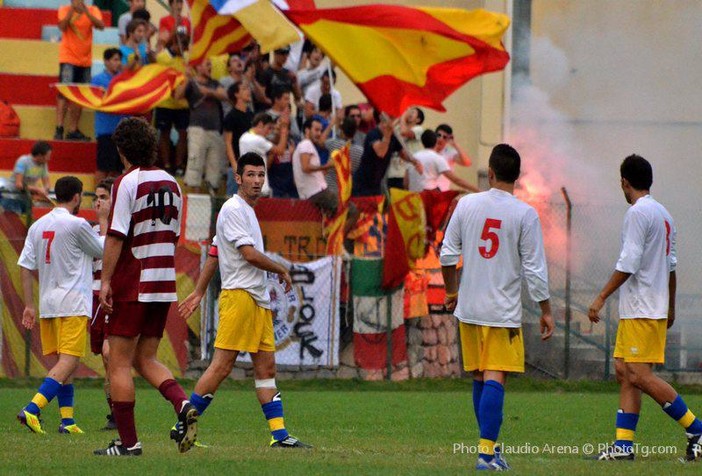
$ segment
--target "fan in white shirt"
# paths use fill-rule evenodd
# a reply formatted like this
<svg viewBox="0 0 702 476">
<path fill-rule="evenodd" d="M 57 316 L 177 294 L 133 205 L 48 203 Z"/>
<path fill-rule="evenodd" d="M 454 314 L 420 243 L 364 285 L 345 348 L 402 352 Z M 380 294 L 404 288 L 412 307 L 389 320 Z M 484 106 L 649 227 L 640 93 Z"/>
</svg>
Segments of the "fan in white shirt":
<svg viewBox="0 0 702 476">
<path fill-rule="evenodd" d="M 425 149 L 419 151 L 414 153 L 414 158 L 418 160 L 423 166 L 423 173 L 420 174 L 415 168 L 407 168 L 405 175 L 405 189 L 416 192 L 420 192 L 424 190 L 433 190 L 440 189 L 440 179 L 444 177 L 457 186 L 467 191 L 475 192 L 479 192 L 479 189 L 453 173 L 445 158 L 436 151 L 437 143 L 437 135 L 434 131 L 426 130 L 421 134 L 421 141 Z"/>
<path fill-rule="evenodd" d="M 277 155 L 281 155 L 286 152 L 290 121 L 289 114 L 283 114 L 278 118 L 279 134 L 279 139 L 278 144 L 273 144 L 266 137 L 271 135 L 276 125 L 276 120 L 269 114 L 265 112 L 260 112 L 255 115 L 252 121 L 252 128 L 241 136 L 239 140 L 239 148 L 240 156 L 250 152 L 255 153 L 264 159 L 266 166 L 266 170 L 272 164 L 273 158 Z M 261 192 L 263 196 L 269 196 L 271 192 L 266 173 L 263 188 Z"/>
<path fill-rule="evenodd" d="M 685 429 L 688 442 L 685 460 L 690 461 L 702 459 L 702 422 L 690 411 L 682 398 L 671 385 L 653 373 L 653 364 L 662 364 L 665 360 L 666 332 L 675 322 L 676 264 L 676 230 L 674 221 L 666 209 L 650 196 L 653 174 L 651 164 L 644 158 L 634 154 L 625 158 L 620 167 L 621 185 L 626 200 L 631 206 L 625 216 L 621 239 L 622 243 L 621 251 L 612 276 L 591 305 L 589 311 L 590 322 L 597 323 L 601 320 L 599 314 L 607 298 L 620 288 L 619 312 L 620 316 L 614 352 L 616 374 L 620 387 L 620 407 L 616 415 L 617 438 L 613 444 L 598 455 L 599 460 L 634 459 L 633 439 L 640 413 L 642 392 L 654 399 L 668 415 Z"/>
</svg>

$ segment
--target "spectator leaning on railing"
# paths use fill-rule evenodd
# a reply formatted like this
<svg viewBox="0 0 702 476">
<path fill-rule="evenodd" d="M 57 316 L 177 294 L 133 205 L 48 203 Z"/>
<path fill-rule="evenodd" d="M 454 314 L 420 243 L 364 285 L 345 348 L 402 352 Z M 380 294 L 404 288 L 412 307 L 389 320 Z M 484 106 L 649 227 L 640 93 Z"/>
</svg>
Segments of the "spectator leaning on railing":
<svg viewBox="0 0 702 476">
<path fill-rule="evenodd" d="M 33 146 L 30 154 L 20 156 L 15 163 L 10 180 L 3 186 L 6 192 L 0 203 L 4 209 L 18 213 L 25 213 L 29 210 L 27 200 L 20 196 L 22 192 L 29 194 L 33 200 L 49 202 L 49 191 L 50 187 L 48 165 L 52 148 L 48 142 L 38 141 Z"/>
<path fill-rule="evenodd" d="M 333 167 L 333 162 L 322 165 L 314 143 L 319 141 L 322 134 L 322 123 L 316 119 L 309 119 L 302 125 L 305 139 L 299 143 L 294 153 L 292 162 L 295 182 L 300 199 L 308 199 L 326 215 L 333 215 L 338 205 L 338 198 L 335 193 L 327 189 L 327 185 L 324 174 Z"/>
</svg>

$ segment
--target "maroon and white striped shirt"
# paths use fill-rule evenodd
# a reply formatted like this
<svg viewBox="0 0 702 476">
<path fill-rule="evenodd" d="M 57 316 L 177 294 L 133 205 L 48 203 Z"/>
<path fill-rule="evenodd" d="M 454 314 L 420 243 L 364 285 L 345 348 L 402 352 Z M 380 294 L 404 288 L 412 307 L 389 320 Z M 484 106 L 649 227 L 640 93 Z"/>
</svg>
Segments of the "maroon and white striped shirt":
<svg viewBox="0 0 702 476">
<path fill-rule="evenodd" d="M 182 208 L 182 197 L 180 188 L 174 178 L 161 169 L 154 167 L 133 167 L 115 181 L 112 190 L 112 205 L 107 234 L 125 239 L 111 282 L 114 301 L 165 302 L 177 302 L 175 262 L 175 251 L 180 231 L 180 220 Z"/>
</svg>

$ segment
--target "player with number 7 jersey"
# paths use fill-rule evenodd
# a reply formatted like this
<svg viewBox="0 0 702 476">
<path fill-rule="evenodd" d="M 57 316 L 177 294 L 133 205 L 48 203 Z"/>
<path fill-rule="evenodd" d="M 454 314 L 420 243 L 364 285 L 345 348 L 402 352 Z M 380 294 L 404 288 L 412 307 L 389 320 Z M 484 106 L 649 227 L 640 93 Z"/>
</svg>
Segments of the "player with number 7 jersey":
<svg viewBox="0 0 702 476">
<path fill-rule="evenodd" d="M 87 324 L 91 311 L 92 259 L 102 257 L 103 246 L 99 236 L 84 219 L 76 216 L 81 203 L 82 183 L 75 177 L 67 176 L 58 180 L 55 185 L 57 205 L 52 211 L 40 218 L 30 227 L 18 262 L 21 274 L 25 307 L 21 323 L 28 329 L 33 329 L 36 317 L 34 301 L 32 270 L 37 270 L 39 277 L 39 309 L 41 342 L 44 355 L 56 354 L 58 359 L 47 375 L 31 402 L 21 410 L 17 417 L 20 422 L 36 433 L 44 433 L 39 416 L 41 411 L 53 398 L 57 397 L 61 416 L 60 433 L 82 433 L 73 419 L 73 391 L 72 376 L 85 352 L 87 340 Z"/>
<path fill-rule="evenodd" d="M 522 318 L 521 288 L 523 276 L 526 281 L 530 297 L 540 305 L 542 339 L 549 339 L 554 327 L 550 307 L 547 268 L 540 221 L 535 209 L 514 196 L 514 185 L 520 173 L 521 158 L 515 149 L 504 143 L 493 148 L 489 162 L 488 176 L 491 187 L 489 191 L 468 195 L 460 200 L 451 218 L 444 237 L 440 257 L 446 290 L 445 306 L 458 318 L 464 366 L 466 371 L 473 373 L 473 405 L 480 429 L 479 455 L 476 470 L 504 470 L 509 468 L 496 443 L 503 417 L 504 388 L 507 372 L 524 372 L 524 348 L 521 328 Z M 456 267 L 462 256 L 463 264 L 459 289 Z"/>
</svg>

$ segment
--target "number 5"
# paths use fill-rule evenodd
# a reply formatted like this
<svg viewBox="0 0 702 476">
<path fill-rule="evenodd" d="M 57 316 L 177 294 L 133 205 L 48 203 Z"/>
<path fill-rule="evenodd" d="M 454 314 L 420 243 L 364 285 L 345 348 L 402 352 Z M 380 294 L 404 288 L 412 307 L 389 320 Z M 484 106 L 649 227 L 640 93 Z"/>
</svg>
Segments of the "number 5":
<svg viewBox="0 0 702 476">
<path fill-rule="evenodd" d="M 43 231 L 42 235 L 42 239 L 47 240 L 47 243 L 45 255 L 45 263 L 50 265 L 51 261 L 51 246 L 55 236 L 55 231 Z"/>
<path fill-rule="evenodd" d="M 490 229 L 501 229 L 501 220 L 487 218 L 484 225 L 481 236 L 481 240 L 491 242 L 489 250 L 484 246 L 480 246 L 478 250 L 481 256 L 486 259 L 491 259 L 497 254 L 499 247 L 499 238 L 497 234 Z"/>
</svg>

